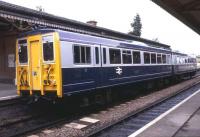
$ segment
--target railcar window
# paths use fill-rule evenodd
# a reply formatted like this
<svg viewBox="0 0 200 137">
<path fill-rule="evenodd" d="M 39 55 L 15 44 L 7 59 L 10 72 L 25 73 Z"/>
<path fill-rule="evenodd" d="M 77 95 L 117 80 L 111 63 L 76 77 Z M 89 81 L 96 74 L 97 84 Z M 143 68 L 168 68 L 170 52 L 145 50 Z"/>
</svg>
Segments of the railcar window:
<svg viewBox="0 0 200 137">
<path fill-rule="evenodd" d="M 97 47 L 95 47 L 95 54 L 96 60 L 96 64 L 99 64 L 99 48 Z"/>
<path fill-rule="evenodd" d="M 188 63 L 188 58 L 185 58 L 185 63 Z"/>
<path fill-rule="evenodd" d="M 171 56 L 169 55 L 167 55 L 167 64 L 170 64 L 171 62 Z"/>
<path fill-rule="evenodd" d="M 188 59 L 188 63 L 191 63 L 191 61 L 189 57 Z"/>
<path fill-rule="evenodd" d="M 162 58 L 161 54 L 157 54 L 157 63 L 160 64 L 162 63 Z"/>
<path fill-rule="evenodd" d="M 132 62 L 132 58 L 131 51 L 129 50 L 123 50 L 122 55 L 124 65 L 125 64 L 131 64 Z"/>
<path fill-rule="evenodd" d="M 43 39 L 43 57 L 44 61 L 53 61 L 54 59 L 54 53 L 53 40 L 53 36 L 44 36 Z"/>
<path fill-rule="evenodd" d="M 110 64 L 121 64 L 121 51 L 118 49 L 109 49 L 110 60 Z"/>
<path fill-rule="evenodd" d="M 177 57 L 177 64 L 181 64 L 181 62 L 180 57 Z"/>
<path fill-rule="evenodd" d="M 18 43 L 18 48 L 19 62 L 22 63 L 27 63 L 28 62 L 27 47 L 27 40 L 19 40 Z"/>
<path fill-rule="evenodd" d="M 81 56 L 80 51 L 80 47 L 78 46 L 74 46 L 74 63 L 80 63 L 80 54 Z"/>
<path fill-rule="evenodd" d="M 150 64 L 150 53 L 144 52 L 144 63 L 146 64 Z"/>
<path fill-rule="evenodd" d="M 44 61 L 53 61 L 54 59 L 54 54 L 53 51 L 54 53 L 53 48 L 53 42 L 49 42 L 51 43 L 48 42 L 47 43 L 43 43 L 43 53 Z"/>
<path fill-rule="evenodd" d="M 103 63 L 106 64 L 106 48 L 103 48 Z"/>
<path fill-rule="evenodd" d="M 132 52 L 133 56 L 133 64 L 140 64 L 141 62 L 140 52 L 138 51 L 134 51 Z"/>
<path fill-rule="evenodd" d="M 151 64 L 156 64 L 156 54 L 155 53 L 151 53 Z"/>
<path fill-rule="evenodd" d="M 85 54 L 86 56 L 85 51 L 86 53 L 85 47 L 80 46 L 82 47 L 80 47 L 81 55 L 81 59 L 80 63 L 86 63 L 86 61 Z"/>
<path fill-rule="evenodd" d="M 91 62 L 91 48 L 86 46 L 78 45 L 74 45 L 74 63 L 77 64 L 90 64 Z"/>
<path fill-rule="evenodd" d="M 166 64 L 166 55 L 164 54 L 162 54 L 162 63 L 165 64 Z"/>
</svg>

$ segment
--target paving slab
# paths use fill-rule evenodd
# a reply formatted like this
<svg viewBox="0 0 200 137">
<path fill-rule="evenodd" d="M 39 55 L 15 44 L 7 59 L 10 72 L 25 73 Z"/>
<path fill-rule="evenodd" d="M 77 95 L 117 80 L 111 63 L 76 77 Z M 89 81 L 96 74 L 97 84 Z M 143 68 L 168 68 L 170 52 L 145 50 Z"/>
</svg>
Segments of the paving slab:
<svg viewBox="0 0 200 137">
<path fill-rule="evenodd" d="M 17 96 L 16 87 L 14 84 L 8 84 L 0 83 L 0 100 L 7 97 L 12 97 Z"/>
<path fill-rule="evenodd" d="M 131 137 L 135 136 L 140 137 L 171 137 L 175 135 L 184 125 L 198 110 L 200 106 L 200 89 L 196 94 L 182 104 L 178 107 L 162 118 L 153 124 L 145 129 L 141 132 L 140 133 L 135 135 L 133 133 Z M 188 123 L 189 127 L 189 129 L 187 125 L 185 125 L 185 129 L 187 129 L 188 133 L 187 137 L 192 135 L 189 134 L 195 131 L 198 131 L 200 130 L 200 115 L 198 115 L 192 119 L 191 118 L 192 121 Z M 184 127 L 177 135 L 177 136 L 182 135 L 183 135 Z M 196 120 L 196 123 L 191 123 L 195 120 Z M 198 134 L 196 133 L 199 137 L 200 136 L 199 131 Z M 197 120 L 198 118 L 199 122 L 197 122 L 196 118 Z"/>
<path fill-rule="evenodd" d="M 185 123 L 183 127 L 175 134 L 175 137 L 200 137 L 200 108 L 195 114 L 189 121 Z"/>
</svg>

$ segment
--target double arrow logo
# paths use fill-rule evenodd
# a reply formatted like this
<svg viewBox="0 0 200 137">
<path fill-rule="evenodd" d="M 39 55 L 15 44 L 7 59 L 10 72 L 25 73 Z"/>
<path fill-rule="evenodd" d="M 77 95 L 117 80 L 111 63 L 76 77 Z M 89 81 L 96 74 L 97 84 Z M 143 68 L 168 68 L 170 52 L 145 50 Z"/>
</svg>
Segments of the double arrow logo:
<svg viewBox="0 0 200 137">
<path fill-rule="evenodd" d="M 118 67 L 116 69 L 116 73 L 120 75 L 122 74 L 122 68 Z"/>
</svg>

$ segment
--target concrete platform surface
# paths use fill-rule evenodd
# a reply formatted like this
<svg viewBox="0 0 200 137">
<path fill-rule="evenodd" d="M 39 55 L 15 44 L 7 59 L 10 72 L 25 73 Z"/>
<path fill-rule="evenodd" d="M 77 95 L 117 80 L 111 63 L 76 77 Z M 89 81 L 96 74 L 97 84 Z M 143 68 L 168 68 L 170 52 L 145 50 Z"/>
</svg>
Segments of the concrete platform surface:
<svg viewBox="0 0 200 137">
<path fill-rule="evenodd" d="M 16 90 L 16 86 L 12 84 L 8 84 L 0 83 L 0 100 L 5 99 L 8 97 L 13 97 L 17 96 Z"/>
<path fill-rule="evenodd" d="M 189 121 L 185 123 L 183 127 L 175 134 L 175 137 L 200 137 L 200 109 L 198 109 L 198 110 L 190 120 L 189 118 Z"/>
<path fill-rule="evenodd" d="M 133 136 L 142 137 L 175 137 L 193 137 L 198 136 L 200 137 L 200 90 L 196 92 L 191 96 L 174 107 L 164 114 L 154 120 L 148 124 L 144 128 L 137 132 L 137 131 L 128 137 L 135 137 Z"/>
</svg>

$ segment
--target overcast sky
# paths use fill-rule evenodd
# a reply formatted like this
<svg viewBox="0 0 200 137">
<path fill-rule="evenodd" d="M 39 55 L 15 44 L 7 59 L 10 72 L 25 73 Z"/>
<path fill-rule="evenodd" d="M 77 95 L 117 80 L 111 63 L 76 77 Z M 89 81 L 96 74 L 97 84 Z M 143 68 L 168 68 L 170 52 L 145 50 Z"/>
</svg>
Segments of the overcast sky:
<svg viewBox="0 0 200 137">
<path fill-rule="evenodd" d="M 149 0 L 47 0 L 2 0 L 4 1 L 24 6 L 29 8 L 36 9 L 36 6 L 42 6 L 46 12 L 56 15 L 83 22 L 90 20 L 95 20 L 99 23 L 96 25 L 106 28 L 126 33 L 131 30 L 130 24 L 137 12 L 141 17 L 143 26 L 142 31 L 142 37 L 146 38 L 151 40 L 157 38 L 162 43 L 171 45 L 172 49 L 180 51 L 185 53 L 200 55 L 200 36 L 194 32 L 189 28 L 173 17 L 165 11 L 155 4 Z"/>
</svg>

